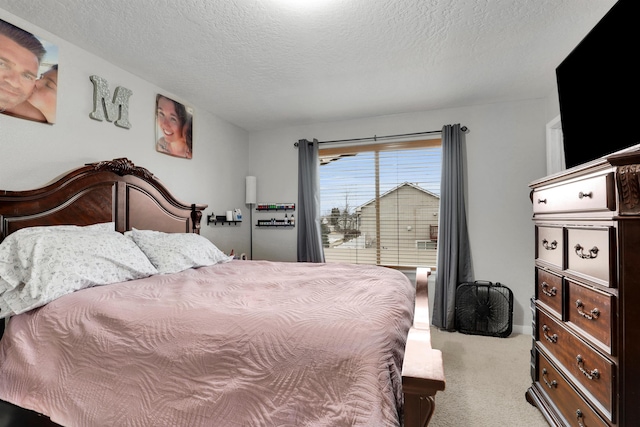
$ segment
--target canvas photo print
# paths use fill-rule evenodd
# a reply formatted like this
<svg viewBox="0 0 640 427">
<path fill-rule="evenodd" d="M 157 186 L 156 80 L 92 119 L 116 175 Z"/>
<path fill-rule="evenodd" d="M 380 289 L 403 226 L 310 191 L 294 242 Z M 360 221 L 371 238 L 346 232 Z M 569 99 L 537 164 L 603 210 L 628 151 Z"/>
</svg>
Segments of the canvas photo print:
<svg viewBox="0 0 640 427">
<path fill-rule="evenodd" d="M 0 113 L 18 118 L 37 122 L 53 124 L 56 120 L 57 100 L 58 65 L 58 47 L 31 33 L 6 21 L 0 19 Z"/>
<path fill-rule="evenodd" d="M 164 95 L 158 94 L 156 97 L 156 151 L 176 157 L 192 159 L 192 139 L 193 109 Z"/>
</svg>

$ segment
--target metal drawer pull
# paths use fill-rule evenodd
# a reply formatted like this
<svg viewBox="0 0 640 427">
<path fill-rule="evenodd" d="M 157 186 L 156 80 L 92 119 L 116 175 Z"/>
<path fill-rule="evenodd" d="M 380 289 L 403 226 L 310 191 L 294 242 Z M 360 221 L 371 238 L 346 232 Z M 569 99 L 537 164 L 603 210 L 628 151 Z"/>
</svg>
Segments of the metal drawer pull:
<svg viewBox="0 0 640 427">
<path fill-rule="evenodd" d="M 546 340 L 551 343 L 557 343 L 558 338 L 557 334 L 554 334 L 550 336 L 546 333 L 551 330 L 550 329 L 547 325 L 543 325 L 542 330 L 543 328 L 543 334 Z"/>
<path fill-rule="evenodd" d="M 548 240 L 544 239 L 543 238 L 542 244 L 545 250 L 555 250 L 557 247 L 557 241 L 555 240 L 549 244 Z"/>
<path fill-rule="evenodd" d="M 584 367 L 584 361 L 581 355 L 577 355 L 576 359 L 579 370 L 589 379 L 591 380 L 595 379 L 599 379 L 600 375 L 598 369 L 594 369 L 590 371 L 587 371 Z"/>
<path fill-rule="evenodd" d="M 596 258 L 599 251 L 599 249 L 595 246 L 591 249 L 589 250 L 589 254 L 586 254 L 583 252 L 585 248 L 583 247 L 579 244 L 578 243 L 575 247 L 575 251 L 578 256 L 583 259 L 594 259 Z"/>
<path fill-rule="evenodd" d="M 585 427 L 585 425 L 583 422 L 584 415 L 580 409 L 579 408 L 576 412 L 576 415 L 579 427 Z"/>
<path fill-rule="evenodd" d="M 550 285 L 543 281 L 542 285 L 541 283 L 542 291 L 543 293 L 548 296 L 552 297 L 556 296 L 557 292 L 557 288 L 555 287 L 554 287 L 549 290 L 548 291 L 549 286 Z"/>
<path fill-rule="evenodd" d="M 592 192 L 585 193 L 583 192 L 579 192 L 578 196 L 581 200 L 582 199 L 585 197 L 592 198 L 593 196 Z"/>
<path fill-rule="evenodd" d="M 548 381 L 547 376 L 548 373 L 546 368 L 543 368 L 542 372 L 543 380 L 548 387 L 549 388 L 557 388 L 557 382 L 556 380 L 552 380 L 551 382 Z"/>
<path fill-rule="evenodd" d="M 582 301 L 578 299 L 575 304 L 578 312 L 580 315 L 589 320 L 594 320 L 598 318 L 600 314 L 600 312 L 598 308 L 594 308 L 589 312 L 591 313 L 587 313 L 583 311 L 584 305 Z"/>
<path fill-rule="evenodd" d="M 547 203 L 547 199 L 538 199 L 538 204 L 544 203 L 545 204 Z"/>
</svg>

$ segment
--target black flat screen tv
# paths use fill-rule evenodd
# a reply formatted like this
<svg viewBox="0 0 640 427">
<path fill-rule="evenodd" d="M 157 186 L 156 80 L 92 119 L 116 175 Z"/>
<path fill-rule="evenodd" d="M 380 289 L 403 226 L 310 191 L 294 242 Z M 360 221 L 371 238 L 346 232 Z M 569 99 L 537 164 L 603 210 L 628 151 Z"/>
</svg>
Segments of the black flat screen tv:
<svg viewBox="0 0 640 427">
<path fill-rule="evenodd" d="M 557 82 L 566 168 L 570 168 L 640 143 L 640 69 L 636 64 L 639 58 L 640 34 L 640 0 L 619 0 L 556 69 Z"/>
</svg>

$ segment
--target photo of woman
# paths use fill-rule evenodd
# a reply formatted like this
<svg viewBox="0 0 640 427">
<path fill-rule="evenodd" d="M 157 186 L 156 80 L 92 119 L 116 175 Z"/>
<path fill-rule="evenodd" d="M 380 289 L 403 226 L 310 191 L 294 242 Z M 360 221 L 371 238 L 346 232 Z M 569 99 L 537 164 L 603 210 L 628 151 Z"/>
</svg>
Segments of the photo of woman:
<svg viewBox="0 0 640 427">
<path fill-rule="evenodd" d="M 27 31 L 0 19 L 0 113 L 27 120 L 53 124 L 56 120 L 58 68 L 58 48 Z"/>
<path fill-rule="evenodd" d="M 173 156 L 192 159 L 192 132 L 193 110 L 186 106 L 163 95 L 158 94 L 156 97 L 156 151 Z"/>
</svg>

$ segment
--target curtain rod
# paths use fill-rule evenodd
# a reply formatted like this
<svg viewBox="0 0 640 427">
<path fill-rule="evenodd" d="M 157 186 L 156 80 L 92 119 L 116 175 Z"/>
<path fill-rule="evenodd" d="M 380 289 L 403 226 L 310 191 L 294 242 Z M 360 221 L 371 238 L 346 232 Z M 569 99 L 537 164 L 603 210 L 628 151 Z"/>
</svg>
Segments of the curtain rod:
<svg viewBox="0 0 640 427">
<path fill-rule="evenodd" d="M 435 131 L 428 131 L 412 133 L 381 136 L 374 135 L 373 137 L 356 138 L 337 140 L 322 141 L 318 141 L 318 144 L 329 143 L 351 142 L 362 141 L 366 141 L 370 140 L 377 141 L 382 139 L 386 139 L 412 136 L 432 134 L 441 133 L 441 130 L 437 130 Z M 462 132 L 467 132 L 468 128 L 466 126 L 462 126 L 461 129 Z M 295 142 L 293 146 L 297 147 L 299 146 L 299 142 Z"/>
</svg>

